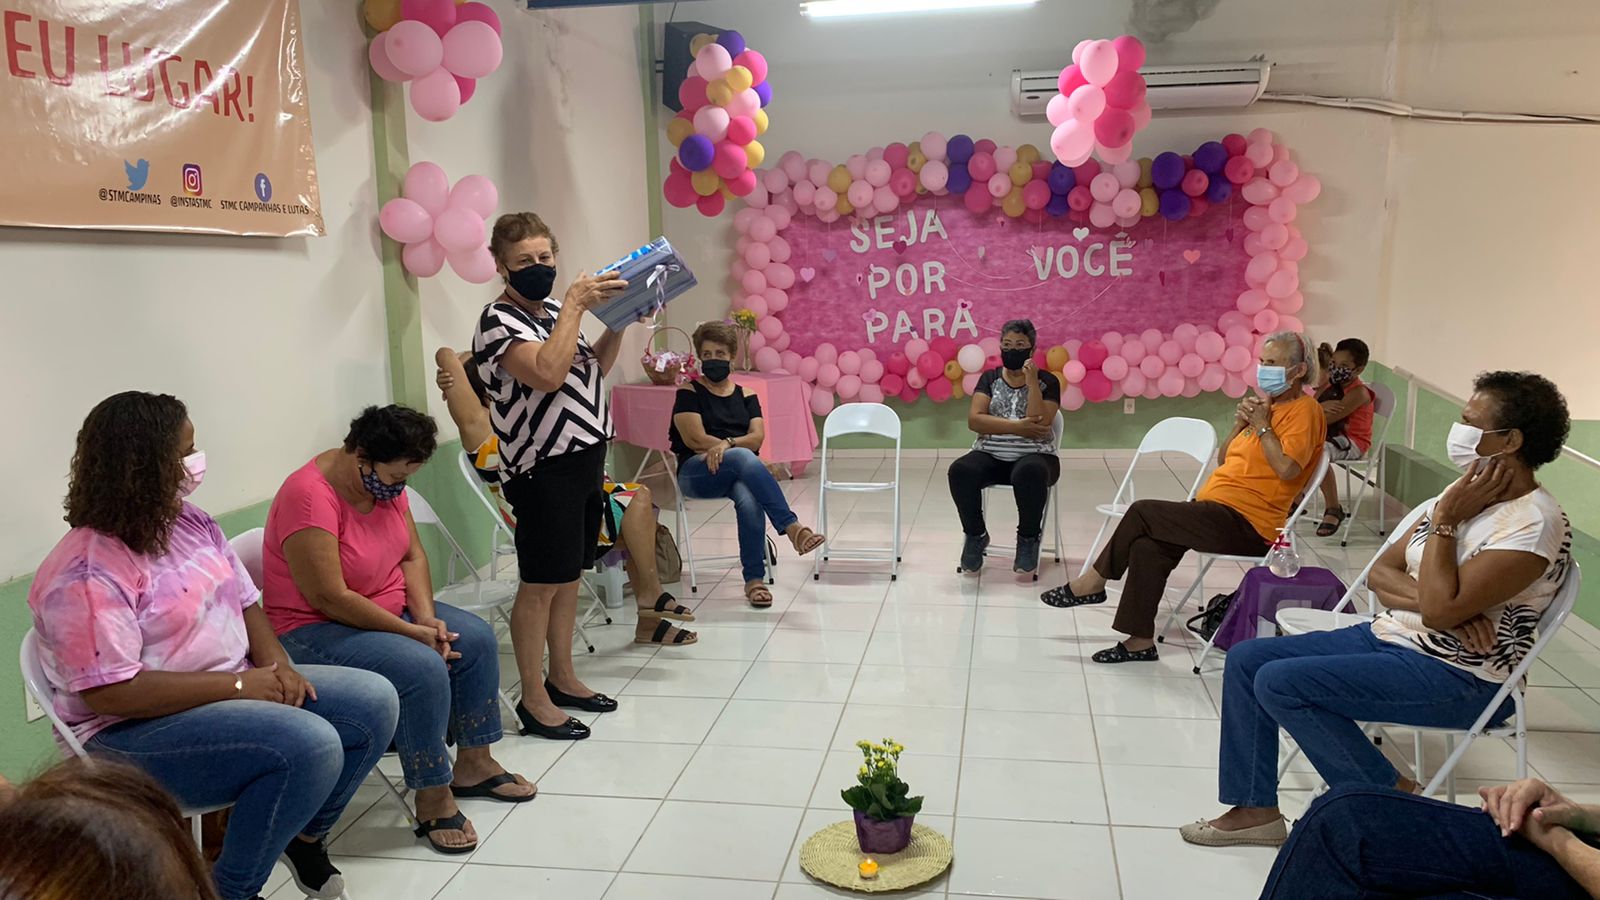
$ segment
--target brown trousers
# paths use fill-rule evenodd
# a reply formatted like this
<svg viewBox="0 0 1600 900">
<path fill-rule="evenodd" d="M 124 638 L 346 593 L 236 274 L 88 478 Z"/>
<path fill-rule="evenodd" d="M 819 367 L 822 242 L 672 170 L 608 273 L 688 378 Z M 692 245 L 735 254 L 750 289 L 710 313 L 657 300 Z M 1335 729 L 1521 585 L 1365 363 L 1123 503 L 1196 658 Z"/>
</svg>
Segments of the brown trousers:
<svg viewBox="0 0 1600 900">
<path fill-rule="evenodd" d="M 1235 555 L 1264 555 L 1270 546 L 1241 514 L 1223 504 L 1205 501 L 1138 500 L 1131 505 L 1093 567 L 1107 580 L 1125 580 L 1113 628 L 1136 638 L 1154 638 L 1156 616 L 1170 575 L 1188 551 Z"/>
</svg>

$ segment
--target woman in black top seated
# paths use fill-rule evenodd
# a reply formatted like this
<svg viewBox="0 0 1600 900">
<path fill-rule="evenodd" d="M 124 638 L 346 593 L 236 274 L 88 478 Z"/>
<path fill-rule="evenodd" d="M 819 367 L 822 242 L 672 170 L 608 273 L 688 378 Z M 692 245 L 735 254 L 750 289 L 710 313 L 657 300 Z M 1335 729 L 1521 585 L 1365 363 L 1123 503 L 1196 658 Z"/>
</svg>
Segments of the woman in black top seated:
<svg viewBox="0 0 1600 900">
<path fill-rule="evenodd" d="M 764 582 L 765 564 L 764 518 L 770 520 L 774 528 L 789 538 L 798 554 L 805 555 L 823 545 L 824 537 L 801 525 L 778 484 L 757 455 L 765 436 L 759 401 L 731 381 L 732 361 L 737 351 L 737 337 L 731 325 L 708 321 L 697 328 L 692 339 L 700 357 L 702 377 L 678 390 L 669 438 L 678 462 L 678 486 L 685 497 L 701 499 L 726 498 L 735 504 L 740 554 L 747 600 L 756 608 L 771 606 L 773 597 Z"/>
</svg>

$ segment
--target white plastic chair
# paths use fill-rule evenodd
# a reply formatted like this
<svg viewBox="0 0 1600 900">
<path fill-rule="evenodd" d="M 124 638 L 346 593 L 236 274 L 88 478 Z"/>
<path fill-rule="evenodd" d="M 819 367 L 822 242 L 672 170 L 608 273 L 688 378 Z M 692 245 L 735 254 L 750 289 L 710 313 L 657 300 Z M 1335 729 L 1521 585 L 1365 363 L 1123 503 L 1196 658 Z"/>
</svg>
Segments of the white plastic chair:
<svg viewBox="0 0 1600 900">
<path fill-rule="evenodd" d="M 675 498 L 676 540 L 683 558 L 683 565 L 688 577 L 691 593 L 698 593 L 697 565 L 723 565 L 730 567 L 741 565 L 739 554 L 725 554 L 701 558 L 697 561 L 694 553 L 685 495 L 679 481 L 678 462 L 674 454 L 663 453 L 662 458 L 671 481 Z M 776 562 L 776 553 L 771 538 L 767 536 L 764 547 L 764 580 L 767 585 L 775 584 L 775 579 L 772 570 Z"/>
<path fill-rule="evenodd" d="M 827 561 L 886 561 L 890 563 L 891 581 L 896 580 L 901 556 L 900 497 L 900 474 L 902 422 L 894 411 L 882 403 L 855 402 L 838 406 L 826 418 L 822 434 L 818 526 L 825 536 L 833 533 L 828 520 L 828 497 L 830 492 L 851 493 L 892 492 L 894 509 L 891 542 L 883 547 L 853 547 L 839 551 L 832 548 L 832 539 L 826 537 L 814 560 L 813 579 L 819 581 Z M 888 482 L 837 482 L 829 479 L 829 439 L 853 434 L 866 434 L 894 440 L 894 479 Z"/>
<path fill-rule="evenodd" d="M 1054 544 L 1048 548 L 1041 547 L 1041 555 L 1044 550 L 1049 550 L 1057 563 L 1061 562 L 1063 543 L 1060 524 L 1060 514 L 1057 494 L 1062 478 L 1058 477 L 1056 483 L 1051 485 L 1048 492 L 1043 517 L 1053 523 Z M 1059 452 L 1064 439 L 1064 414 L 1059 408 L 1052 425 L 1052 436 Z M 1016 549 L 1014 545 L 991 543 L 985 550 L 985 557 L 1002 557 L 1015 554 Z M 987 520 L 987 500 L 992 491 L 1011 491 L 1011 486 L 1007 484 L 987 485 L 980 493 L 983 512 Z M 1037 582 L 1039 575 L 1037 568 L 1033 571 L 1033 580 Z M 1041 538 L 1044 525 L 1041 521 Z"/>
<path fill-rule="evenodd" d="M 1373 415 L 1383 417 L 1384 422 L 1367 452 L 1362 458 L 1354 460 L 1337 460 L 1333 463 L 1344 471 L 1344 497 L 1352 497 L 1351 487 L 1355 469 L 1359 468 L 1359 487 L 1354 493 L 1350 512 L 1342 527 L 1341 546 L 1348 546 L 1349 535 L 1369 489 L 1378 508 L 1378 534 L 1385 535 L 1385 512 L 1382 494 L 1386 475 L 1385 452 L 1388 432 L 1395 418 L 1396 402 L 1392 389 L 1382 383 L 1368 383 L 1367 387 L 1372 394 Z M 1374 472 L 1378 478 L 1373 481 Z"/>
<path fill-rule="evenodd" d="M 72 755 L 87 760 L 89 755 L 72 730 L 57 714 L 55 705 L 56 689 L 47 678 L 39 652 L 37 632 L 31 627 L 23 637 L 19 653 L 19 664 L 26 691 L 45 713 L 59 741 Z M 202 816 L 231 807 L 230 803 L 220 805 L 180 809 L 181 815 L 191 820 L 192 835 L 197 848 L 202 847 Z"/>
<path fill-rule="evenodd" d="M 1208 422 L 1195 418 L 1172 417 L 1161 421 L 1149 429 L 1141 441 L 1129 466 L 1110 503 L 1097 506 L 1096 511 L 1105 517 L 1100 529 L 1090 547 L 1079 574 L 1084 575 L 1092 564 L 1102 539 L 1114 521 L 1120 520 L 1135 500 L 1134 475 L 1142 456 L 1163 453 L 1180 453 L 1195 459 L 1201 466 L 1184 500 L 1192 500 L 1203 482 L 1216 451 L 1217 436 L 1214 427 Z"/>
<path fill-rule="evenodd" d="M 1158 632 L 1155 640 L 1159 643 L 1165 643 L 1165 634 L 1179 617 L 1190 598 L 1198 594 L 1204 597 L 1204 579 L 1210 568 L 1218 561 L 1247 563 L 1253 566 L 1264 566 L 1269 551 L 1257 556 L 1225 554 L 1196 553 L 1200 563 L 1200 569 L 1193 583 L 1173 609 L 1166 622 Z M 1295 527 L 1305 513 L 1313 497 L 1318 494 L 1317 487 L 1329 471 L 1330 461 L 1327 454 L 1319 448 L 1318 453 L 1319 460 L 1312 476 L 1306 483 L 1304 494 L 1287 519 L 1282 531 L 1291 543 L 1296 542 Z M 1201 655 L 1192 668 L 1193 674 L 1200 675 L 1201 669 L 1214 646 L 1215 633 L 1204 642 Z"/>
</svg>

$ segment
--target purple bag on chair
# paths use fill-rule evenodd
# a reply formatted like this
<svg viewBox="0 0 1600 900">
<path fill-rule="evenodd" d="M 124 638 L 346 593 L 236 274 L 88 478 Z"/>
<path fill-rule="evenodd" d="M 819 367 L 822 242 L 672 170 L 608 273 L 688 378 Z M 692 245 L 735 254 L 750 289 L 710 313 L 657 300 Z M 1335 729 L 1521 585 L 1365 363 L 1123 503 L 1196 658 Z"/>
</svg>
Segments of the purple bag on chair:
<svg viewBox="0 0 1600 900">
<path fill-rule="evenodd" d="M 1302 567 L 1295 576 L 1288 578 L 1278 577 L 1265 567 L 1256 567 L 1245 575 L 1213 642 L 1216 648 L 1226 650 L 1242 641 L 1258 637 L 1276 635 L 1275 615 L 1281 608 L 1311 608 L 1329 610 L 1335 608 L 1348 590 L 1335 574 L 1324 568 Z"/>
</svg>

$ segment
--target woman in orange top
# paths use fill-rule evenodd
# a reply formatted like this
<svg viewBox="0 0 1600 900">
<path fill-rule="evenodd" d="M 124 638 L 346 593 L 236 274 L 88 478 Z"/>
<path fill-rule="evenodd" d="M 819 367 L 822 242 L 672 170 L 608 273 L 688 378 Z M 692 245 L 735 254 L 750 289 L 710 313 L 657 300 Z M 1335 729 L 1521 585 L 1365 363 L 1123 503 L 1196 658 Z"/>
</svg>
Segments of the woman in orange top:
<svg viewBox="0 0 1600 900">
<path fill-rule="evenodd" d="M 1258 555 L 1266 552 L 1313 473 L 1325 440 L 1326 427 L 1321 407 L 1303 388 L 1317 382 L 1318 361 L 1308 341 L 1300 334 L 1285 331 L 1270 335 L 1263 346 L 1257 371 L 1262 398 L 1247 396 L 1238 406 L 1233 428 L 1218 450 L 1219 466 L 1193 501 L 1138 500 L 1131 505 L 1091 570 L 1066 584 L 1045 592 L 1040 599 L 1048 605 L 1061 608 L 1105 602 L 1107 581 L 1126 578 L 1113 627 L 1130 638 L 1091 656 L 1097 664 L 1157 660 L 1154 638 L 1155 618 L 1170 574 L 1189 550 L 1232 555 Z"/>
</svg>

